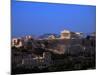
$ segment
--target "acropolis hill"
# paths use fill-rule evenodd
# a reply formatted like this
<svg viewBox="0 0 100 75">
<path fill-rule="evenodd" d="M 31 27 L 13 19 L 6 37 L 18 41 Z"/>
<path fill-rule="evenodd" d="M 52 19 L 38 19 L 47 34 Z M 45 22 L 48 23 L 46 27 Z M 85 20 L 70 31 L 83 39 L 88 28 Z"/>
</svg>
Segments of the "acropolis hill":
<svg viewBox="0 0 100 75">
<path fill-rule="evenodd" d="M 12 63 L 12 67 L 13 73 L 17 73 L 38 72 L 60 71 L 65 70 L 70 70 L 91 69 L 95 69 L 95 36 L 96 38 L 95 33 L 92 34 L 88 36 L 84 37 L 83 38 L 83 33 L 75 32 L 71 32 L 67 30 L 63 30 L 58 38 L 56 36 L 52 34 L 47 37 L 35 39 L 34 37 L 30 36 L 26 36 L 23 38 L 14 38 L 12 39 L 11 50 Z"/>
</svg>

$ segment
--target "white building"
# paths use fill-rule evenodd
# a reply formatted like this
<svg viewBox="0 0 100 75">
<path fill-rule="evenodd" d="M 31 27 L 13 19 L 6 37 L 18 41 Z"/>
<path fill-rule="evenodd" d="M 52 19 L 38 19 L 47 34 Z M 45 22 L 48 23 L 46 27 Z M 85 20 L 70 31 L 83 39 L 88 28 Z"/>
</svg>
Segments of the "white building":
<svg viewBox="0 0 100 75">
<path fill-rule="evenodd" d="M 81 32 L 75 32 L 75 34 L 76 34 L 78 38 L 82 38 L 83 37 L 83 33 Z"/>
<path fill-rule="evenodd" d="M 62 30 L 64 31 L 61 31 L 61 37 L 59 38 L 64 39 L 70 39 L 71 36 L 70 31 L 66 30 Z"/>
<path fill-rule="evenodd" d="M 20 38 L 13 38 L 11 41 L 11 46 L 14 47 L 18 48 L 23 46 L 22 42 Z"/>
<path fill-rule="evenodd" d="M 77 32 L 72 32 L 68 30 L 65 30 L 61 31 L 61 34 L 60 39 L 77 39 L 82 38 L 83 33 Z"/>
<path fill-rule="evenodd" d="M 51 35 L 47 38 L 50 40 L 56 39 L 57 38 L 53 35 Z"/>
</svg>

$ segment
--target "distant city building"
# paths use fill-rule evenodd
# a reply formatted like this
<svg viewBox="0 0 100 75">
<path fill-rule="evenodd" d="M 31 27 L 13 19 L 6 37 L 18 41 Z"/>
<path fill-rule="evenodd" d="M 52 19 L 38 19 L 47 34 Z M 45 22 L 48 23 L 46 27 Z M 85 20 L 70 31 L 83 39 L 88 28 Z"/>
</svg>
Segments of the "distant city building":
<svg viewBox="0 0 100 75">
<path fill-rule="evenodd" d="M 96 33 L 94 32 L 90 34 L 90 39 L 96 39 Z"/>
<path fill-rule="evenodd" d="M 61 31 L 61 37 L 59 38 L 64 39 L 70 39 L 71 37 L 70 31 L 66 30 L 62 30 L 64 31 Z"/>
<path fill-rule="evenodd" d="M 60 39 L 78 39 L 83 37 L 83 33 L 77 32 L 72 32 L 68 30 L 65 30 L 61 31 L 61 34 Z"/>
<path fill-rule="evenodd" d="M 23 44 L 21 38 L 13 38 L 11 42 L 12 47 L 14 47 L 19 48 L 23 46 Z"/>
<path fill-rule="evenodd" d="M 25 36 L 25 40 L 28 40 L 33 39 L 33 38 L 30 34 L 29 36 Z"/>
<path fill-rule="evenodd" d="M 96 33 L 94 32 L 90 34 L 92 35 L 91 36 L 95 37 L 96 35 Z"/>
<path fill-rule="evenodd" d="M 14 47 L 17 42 L 17 38 L 12 38 L 11 43 L 12 47 L 13 45 Z"/>
<path fill-rule="evenodd" d="M 83 38 L 83 33 L 81 32 L 77 32 L 75 33 L 78 38 Z"/>
<path fill-rule="evenodd" d="M 47 38 L 50 40 L 56 39 L 57 38 L 53 35 L 51 35 Z"/>
</svg>

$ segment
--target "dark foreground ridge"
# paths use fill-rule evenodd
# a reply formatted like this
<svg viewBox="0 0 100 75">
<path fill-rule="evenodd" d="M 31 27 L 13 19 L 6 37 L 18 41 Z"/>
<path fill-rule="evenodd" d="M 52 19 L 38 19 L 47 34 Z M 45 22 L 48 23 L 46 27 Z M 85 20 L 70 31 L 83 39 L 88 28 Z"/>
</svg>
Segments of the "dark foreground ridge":
<svg viewBox="0 0 100 75">
<path fill-rule="evenodd" d="M 50 72 L 65 71 L 82 70 L 95 69 L 96 67 L 96 63 L 95 59 L 96 61 L 95 53 L 96 55 L 95 48 L 95 40 L 93 39 L 83 38 L 85 39 L 73 39 L 65 40 L 67 39 L 62 40 L 58 39 L 52 40 L 34 40 L 32 44 L 33 45 L 29 44 L 27 45 L 23 47 L 23 46 L 18 48 L 13 46 L 12 49 L 12 55 L 11 60 L 12 58 L 11 73 L 14 74 L 18 74 L 35 73 Z"/>
</svg>

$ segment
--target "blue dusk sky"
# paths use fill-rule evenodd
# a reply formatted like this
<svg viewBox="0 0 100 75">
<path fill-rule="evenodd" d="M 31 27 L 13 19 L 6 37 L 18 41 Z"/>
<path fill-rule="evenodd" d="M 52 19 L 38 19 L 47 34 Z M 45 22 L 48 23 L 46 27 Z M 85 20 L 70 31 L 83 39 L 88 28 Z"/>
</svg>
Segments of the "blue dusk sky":
<svg viewBox="0 0 100 75">
<path fill-rule="evenodd" d="M 47 33 L 51 33 L 60 34 L 60 30 L 61 32 L 64 28 L 65 29 L 76 32 L 81 32 L 88 33 L 95 32 L 96 22 L 96 6 L 82 5 L 65 4 L 58 4 L 35 2 L 23 2 L 12 0 L 11 9 L 11 21 L 12 25 L 11 23 L 12 31 L 12 36 L 18 36 L 31 35 L 29 34 L 34 35 L 41 35 Z"/>
</svg>

